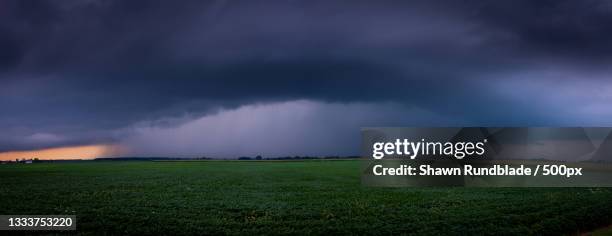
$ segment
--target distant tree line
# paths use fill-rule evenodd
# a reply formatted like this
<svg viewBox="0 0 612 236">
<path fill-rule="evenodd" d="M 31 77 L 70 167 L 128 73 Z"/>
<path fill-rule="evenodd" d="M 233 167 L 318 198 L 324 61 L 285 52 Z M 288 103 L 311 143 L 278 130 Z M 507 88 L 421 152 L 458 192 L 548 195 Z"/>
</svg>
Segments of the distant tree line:
<svg viewBox="0 0 612 236">
<path fill-rule="evenodd" d="M 157 161 L 188 160 L 236 160 L 237 159 L 221 159 L 217 158 L 201 157 L 190 158 L 188 157 L 115 157 L 111 158 L 96 158 L 92 161 Z M 270 157 L 263 157 L 260 155 L 254 157 L 244 156 L 237 158 L 239 160 L 304 160 L 327 159 L 357 159 L 361 157 L 357 156 L 292 156 Z M 27 163 L 50 162 L 71 162 L 90 161 L 92 160 L 74 159 L 46 160 L 41 160 L 37 158 L 30 159 L 18 159 L 12 160 L 0 161 L 0 163 L 6 164 L 13 163 Z"/>
<path fill-rule="evenodd" d="M 39 158 L 35 158 L 25 159 L 26 158 L 18 159 L 18 158 L 13 161 L 13 160 L 0 161 L 0 163 L 35 163 L 42 162 L 44 161 L 37 159 Z"/>
<path fill-rule="evenodd" d="M 259 156 L 253 157 L 243 156 L 238 158 L 238 160 L 300 160 L 321 159 L 357 159 L 361 157 L 359 156 L 322 156 L 324 157 L 318 156 L 291 156 L 271 157 L 264 157 L 257 155 Z"/>
<path fill-rule="evenodd" d="M 95 158 L 94 161 L 147 161 L 166 160 L 212 160 L 212 158 L 204 157 L 187 158 L 183 157 L 115 157 L 111 158 Z"/>
</svg>

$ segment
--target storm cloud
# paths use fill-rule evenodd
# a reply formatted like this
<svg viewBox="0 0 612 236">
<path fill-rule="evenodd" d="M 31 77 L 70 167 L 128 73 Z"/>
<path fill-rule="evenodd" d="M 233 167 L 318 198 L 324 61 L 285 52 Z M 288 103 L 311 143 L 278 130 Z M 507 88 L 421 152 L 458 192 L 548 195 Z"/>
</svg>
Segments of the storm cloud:
<svg viewBox="0 0 612 236">
<path fill-rule="evenodd" d="M 257 152 L 277 155 L 332 154 L 330 147 L 315 141 L 334 136 L 345 142 L 337 145 L 338 153 L 351 153 L 360 125 L 379 126 L 390 124 L 399 126 L 450 125 L 503 126 L 611 126 L 612 83 L 610 76 L 612 47 L 612 4 L 606 1 L 514 1 L 508 2 L 454 1 L 140 1 L 3 1 L 0 5 L 0 132 L 0 151 L 20 150 L 103 143 L 116 143 L 134 146 L 134 155 L 202 155 L 211 154 L 233 156 Z M 183 129 L 209 130 L 226 117 L 240 113 L 241 132 L 221 132 L 214 135 L 224 141 L 252 137 L 265 123 L 245 123 L 249 117 L 266 117 L 280 124 L 295 122 L 285 133 L 297 133 L 301 130 L 321 130 L 295 143 L 286 143 L 282 152 L 272 151 L 270 144 L 277 139 L 260 137 L 260 144 L 243 148 L 245 152 L 233 152 L 234 148 L 202 144 L 205 148 L 190 148 L 198 145 Z M 303 115 L 314 122 L 300 123 L 284 114 L 305 110 L 313 114 Z M 157 145 L 167 135 L 188 144 Z M 347 122 L 315 122 L 321 117 L 340 117 Z M 356 107 L 379 114 L 369 116 Z M 269 106 L 280 108 L 273 113 L 266 112 Z M 306 148 L 321 151 L 305 152 Z"/>
</svg>

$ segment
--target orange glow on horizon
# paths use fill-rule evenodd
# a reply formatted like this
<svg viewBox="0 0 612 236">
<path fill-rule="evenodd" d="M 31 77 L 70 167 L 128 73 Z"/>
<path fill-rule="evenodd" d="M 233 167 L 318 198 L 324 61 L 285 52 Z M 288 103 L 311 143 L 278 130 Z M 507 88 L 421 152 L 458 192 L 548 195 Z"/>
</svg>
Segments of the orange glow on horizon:
<svg viewBox="0 0 612 236">
<path fill-rule="evenodd" d="M 84 146 L 64 147 L 52 148 L 37 150 L 18 151 L 0 152 L 0 160 L 7 161 L 5 160 L 26 159 L 32 159 L 37 158 L 41 160 L 68 159 L 90 159 L 102 157 L 110 157 L 120 155 L 125 153 L 125 148 L 117 145 L 86 145 Z"/>
</svg>

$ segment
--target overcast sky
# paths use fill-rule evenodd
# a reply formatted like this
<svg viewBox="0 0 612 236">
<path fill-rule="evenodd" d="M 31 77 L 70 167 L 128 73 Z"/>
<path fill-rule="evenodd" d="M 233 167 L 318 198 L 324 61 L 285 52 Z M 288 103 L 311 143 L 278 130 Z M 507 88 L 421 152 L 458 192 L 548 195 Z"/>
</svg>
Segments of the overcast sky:
<svg viewBox="0 0 612 236">
<path fill-rule="evenodd" d="M 200 156 L 233 157 L 244 155 L 351 155 L 359 153 L 359 128 L 365 126 L 612 126 L 612 1 L 339 1 L 327 0 L 231 1 L 157 1 L 81 0 L 51 1 L 7 0 L 0 3 L 0 152 L 98 144 L 124 146 L 128 156 Z"/>
</svg>

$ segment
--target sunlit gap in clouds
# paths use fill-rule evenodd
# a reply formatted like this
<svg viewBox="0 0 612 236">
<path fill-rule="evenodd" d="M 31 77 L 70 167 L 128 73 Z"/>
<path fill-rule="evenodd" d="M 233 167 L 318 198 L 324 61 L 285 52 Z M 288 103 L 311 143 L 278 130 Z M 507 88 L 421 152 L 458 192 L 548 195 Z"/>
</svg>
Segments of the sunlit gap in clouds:
<svg viewBox="0 0 612 236">
<path fill-rule="evenodd" d="M 90 159 L 104 157 L 110 157 L 119 156 L 126 152 L 126 150 L 123 146 L 115 145 L 100 144 L 98 145 L 90 145 L 66 147 L 62 147 L 34 150 L 18 151 L 0 152 L 0 160 L 32 159 L 37 158 L 41 160 L 58 160 L 81 159 Z"/>
</svg>

